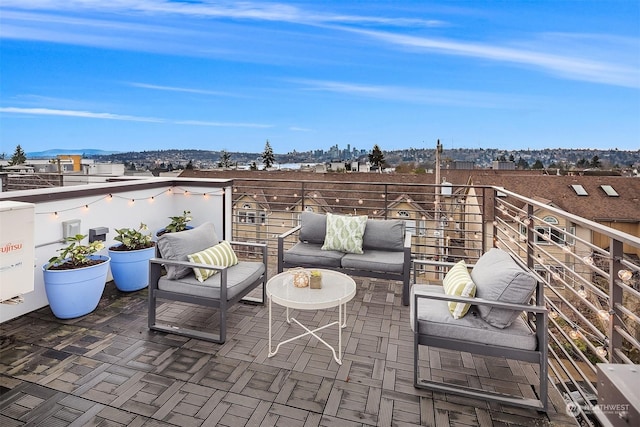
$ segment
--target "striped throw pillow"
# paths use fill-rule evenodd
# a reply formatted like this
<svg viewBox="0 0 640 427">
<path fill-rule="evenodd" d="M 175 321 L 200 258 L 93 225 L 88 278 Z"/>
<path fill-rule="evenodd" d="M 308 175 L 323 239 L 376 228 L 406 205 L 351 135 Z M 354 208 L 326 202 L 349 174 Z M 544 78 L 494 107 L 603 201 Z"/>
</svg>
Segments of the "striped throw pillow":
<svg viewBox="0 0 640 427">
<path fill-rule="evenodd" d="M 229 267 L 238 263 L 238 259 L 229 242 L 225 241 L 204 250 L 193 254 L 187 255 L 188 261 L 195 263 L 219 266 L 220 267 Z M 217 270 L 193 268 L 194 273 L 199 282 L 203 282 L 210 277 L 219 272 Z"/>
<path fill-rule="evenodd" d="M 464 260 L 461 260 L 452 267 L 445 276 L 443 280 L 443 287 L 446 294 L 451 295 L 467 297 L 475 297 L 476 287 L 471 278 Z M 470 304 L 455 302 L 448 302 L 448 308 L 454 318 L 459 319 L 466 315 L 470 307 Z"/>
</svg>

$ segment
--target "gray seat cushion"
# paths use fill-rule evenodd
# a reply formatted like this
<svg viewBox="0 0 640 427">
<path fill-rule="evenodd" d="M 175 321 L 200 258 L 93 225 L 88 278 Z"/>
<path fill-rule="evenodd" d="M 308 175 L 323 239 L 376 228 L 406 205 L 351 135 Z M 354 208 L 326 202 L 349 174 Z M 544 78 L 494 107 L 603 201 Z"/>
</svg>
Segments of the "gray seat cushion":
<svg viewBox="0 0 640 427">
<path fill-rule="evenodd" d="M 368 219 L 366 224 L 365 231 L 363 238 L 363 248 L 365 252 L 370 249 L 388 251 L 403 251 L 404 247 L 405 228 L 405 224 L 403 220 L 378 220 Z"/>
<path fill-rule="evenodd" d="M 404 252 L 393 252 L 378 250 L 365 250 L 363 254 L 345 254 L 341 260 L 341 266 L 344 268 L 351 268 L 359 270 L 375 271 L 399 273 L 403 273 L 404 261 Z"/>
<path fill-rule="evenodd" d="M 321 250 L 322 244 L 320 243 L 311 243 L 299 242 L 284 253 L 283 258 L 284 261 L 292 265 L 307 266 L 311 266 L 319 268 L 326 267 L 337 268 L 341 266 L 340 261 L 344 254 L 344 253 L 337 251 L 331 251 Z"/>
<path fill-rule="evenodd" d="M 471 272 L 471 277 L 476 286 L 476 297 L 488 300 L 520 304 L 525 304 L 529 303 L 537 284 L 535 276 L 520 267 L 507 252 L 497 248 L 492 248 L 480 257 Z M 499 328 L 508 327 L 519 315 L 518 311 L 486 306 L 479 306 L 478 310 L 482 318 L 488 323 Z"/>
<path fill-rule="evenodd" d="M 307 211 L 301 213 L 301 229 L 299 235 L 299 240 L 302 242 L 321 244 L 324 242 L 326 232 L 326 222 L 327 220 L 325 215 L 311 212 L 305 212 Z"/>
<path fill-rule="evenodd" d="M 527 325 L 524 319 L 520 315 L 506 328 L 493 327 L 482 319 L 474 306 L 470 310 L 464 318 L 454 319 L 451 315 L 446 301 L 434 300 L 422 298 L 418 300 L 418 330 L 419 334 L 497 346 L 527 350 L 535 350 L 537 346 L 537 340 L 535 334 Z M 414 285 L 411 290 L 410 313 L 411 328 L 414 329 L 414 293 L 422 291 L 444 294 L 443 286 L 429 285 Z"/>
<path fill-rule="evenodd" d="M 188 261 L 187 255 L 198 252 L 215 245 L 219 243 L 214 224 L 207 222 L 195 228 L 178 232 L 166 233 L 160 236 L 157 243 L 162 258 L 173 260 Z M 166 265 L 167 279 L 178 279 L 187 275 L 192 272 L 191 268 L 179 266 L 172 266 Z"/>
<path fill-rule="evenodd" d="M 193 273 L 191 273 L 178 279 L 171 280 L 166 276 L 162 276 L 158 282 L 158 288 L 162 290 L 209 298 L 220 299 L 220 289 L 221 273 L 216 274 L 202 283 L 198 281 Z M 265 271 L 264 263 L 258 262 L 239 261 L 239 263 L 227 269 L 227 300 L 231 299 L 253 284 Z"/>
</svg>

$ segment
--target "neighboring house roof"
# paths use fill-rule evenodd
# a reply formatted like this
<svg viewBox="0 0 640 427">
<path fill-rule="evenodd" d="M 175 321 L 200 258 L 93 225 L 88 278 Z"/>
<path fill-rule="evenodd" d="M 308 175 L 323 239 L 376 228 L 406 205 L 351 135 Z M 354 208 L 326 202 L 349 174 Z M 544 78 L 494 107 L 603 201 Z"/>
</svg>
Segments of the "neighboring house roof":
<svg viewBox="0 0 640 427">
<path fill-rule="evenodd" d="M 502 170 L 451 170 L 443 169 L 440 177 L 454 185 L 454 194 L 459 194 L 456 185 L 481 185 L 501 187 L 528 198 L 542 199 L 566 211 L 590 220 L 604 222 L 640 222 L 640 178 L 616 176 L 567 176 L 547 175 L 540 171 Z M 370 183 L 396 183 L 395 193 L 412 192 L 410 188 L 403 190 L 403 184 L 435 184 L 435 174 L 421 174 L 331 173 L 323 174 L 294 171 L 243 171 L 239 170 L 215 171 L 185 170 L 182 176 L 232 179 L 237 178 L 259 180 L 262 187 L 283 186 L 283 179 L 298 184 L 302 181 L 309 182 L 304 185 L 309 189 L 314 189 L 313 181 L 349 181 L 355 183 L 351 189 L 353 193 L 360 192 L 364 193 L 373 191 Z M 324 198 L 328 200 L 340 198 L 341 204 L 349 202 L 337 191 L 333 192 L 326 184 L 314 186 L 322 189 Z M 421 200 L 413 196 L 414 201 L 420 204 L 425 211 L 433 208 L 433 193 Z M 367 198 L 367 204 L 375 209 L 383 209 L 386 201 L 373 197 Z M 287 191 L 283 191 L 279 197 L 290 197 L 291 205 L 298 201 Z M 610 195 L 603 189 L 603 185 L 610 185 L 618 196 Z M 581 185 L 587 195 L 579 195 L 572 185 Z M 492 201 L 492 194 L 485 202 L 486 207 Z M 357 202 L 353 207 L 358 207 Z"/>
</svg>

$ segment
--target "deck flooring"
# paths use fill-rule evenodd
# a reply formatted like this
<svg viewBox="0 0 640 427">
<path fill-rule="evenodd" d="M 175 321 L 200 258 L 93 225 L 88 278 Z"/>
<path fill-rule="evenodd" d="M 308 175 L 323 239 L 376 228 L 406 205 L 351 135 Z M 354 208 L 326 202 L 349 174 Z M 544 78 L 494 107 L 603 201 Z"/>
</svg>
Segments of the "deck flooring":
<svg viewBox="0 0 640 427">
<path fill-rule="evenodd" d="M 283 345 L 275 356 L 267 358 L 268 313 L 266 306 L 239 304 L 232 309 L 228 319 L 228 338 L 222 345 L 147 330 L 147 290 L 122 294 L 109 282 L 98 309 L 85 317 L 64 321 L 55 318 L 48 307 L 0 325 L 0 423 L 3 427 L 22 426 L 303 426 L 575 426 L 575 420 L 566 414 L 564 401 L 552 387 L 548 413 L 415 389 L 413 385 L 413 351 L 408 308 L 401 305 L 401 285 L 395 282 L 356 277 L 358 293 L 347 306 L 347 326 L 343 331 L 343 365 L 337 364 L 329 350 L 311 336 Z M 432 377 L 530 396 L 537 381 L 534 365 L 456 352 L 424 349 L 422 355 Z M 162 303 L 158 318 L 203 326 L 216 325 L 215 312 L 180 303 Z M 274 304 L 274 339 L 286 339 L 302 332 L 299 327 L 285 323 L 284 309 Z M 337 310 L 295 312 L 296 317 L 307 326 L 321 325 L 337 319 Z M 337 331 L 323 330 L 322 338 L 336 344 Z"/>
</svg>

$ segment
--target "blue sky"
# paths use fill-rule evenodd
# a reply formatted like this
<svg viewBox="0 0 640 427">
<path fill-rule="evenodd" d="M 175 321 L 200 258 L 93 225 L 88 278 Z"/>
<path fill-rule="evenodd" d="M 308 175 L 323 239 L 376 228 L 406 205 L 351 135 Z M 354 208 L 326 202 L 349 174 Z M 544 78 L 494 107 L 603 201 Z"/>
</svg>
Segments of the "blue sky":
<svg viewBox="0 0 640 427">
<path fill-rule="evenodd" d="M 262 152 L 267 139 L 276 153 L 325 149 L 335 145 L 369 150 L 377 143 L 383 150 L 434 147 L 438 138 L 448 148 L 502 148 L 506 149 L 583 148 L 638 150 L 640 146 L 640 2 L 633 0 L 603 1 L 306 1 L 268 2 L 133 0 L 2 0 L 0 11 L 0 151 L 10 156 L 19 143 L 27 153 L 51 148 L 132 151 L 178 148 Z"/>
</svg>

